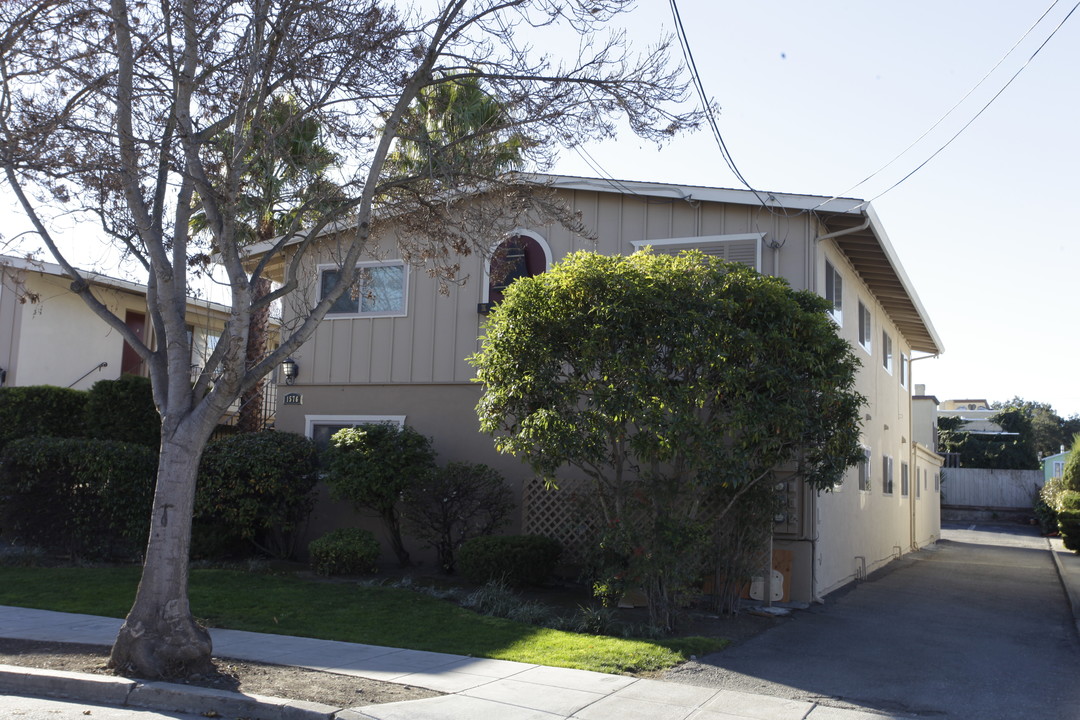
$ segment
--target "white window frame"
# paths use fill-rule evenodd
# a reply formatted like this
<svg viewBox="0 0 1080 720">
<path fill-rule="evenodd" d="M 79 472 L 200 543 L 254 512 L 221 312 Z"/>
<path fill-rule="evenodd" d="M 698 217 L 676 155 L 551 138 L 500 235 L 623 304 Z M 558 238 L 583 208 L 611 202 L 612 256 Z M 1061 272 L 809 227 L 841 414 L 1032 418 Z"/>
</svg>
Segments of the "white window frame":
<svg viewBox="0 0 1080 720">
<path fill-rule="evenodd" d="M 900 363 L 899 370 L 900 374 L 899 378 L 901 387 L 907 388 L 909 383 L 909 375 L 910 363 L 908 355 L 902 352 L 900 354 Z"/>
<path fill-rule="evenodd" d="M 910 473 L 909 464 L 906 462 L 901 462 L 901 497 L 910 497 Z"/>
<path fill-rule="evenodd" d="M 895 490 L 894 485 L 894 461 L 892 457 L 887 455 L 883 455 L 883 472 L 882 487 L 884 495 L 893 495 Z"/>
<path fill-rule="evenodd" d="M 488 303 L 490 299 L 491 267 L 491 258 L 501 245 L 508 240 L 520 236 L 530 238 L 536 242 L 544 254 L 545 266 L 544 272 L 549 271 L 553 263 L 553 257 L 551 249 L 544 237 L 532 231 L 519 227 L 507 233 L 489 246 L 483 265 L 482 279 L 480 284 L 481 292 L 481 303 Z"/>
<path fill-rule="evenodd" d="M 893 374 L 894 365 L 893 342 L 892 337 L 884 327 L 882 330 L 882 365 L 886 372 Z"/>
<path fill-rule="evenodd" d="M 870 447 L 862 447 L 864 459 L 858 463 L 858 487 L 861 492 L 872 492 L 872 452 Z"/>
<path fill-rule="evenodd" d="M 406 415 L 305 415 L 305 436 L 311 439 L 316 425 L 339 425 L 355 427 L 367 424 L 393 424 L 400 428 L 405 425 Z"/>
<path fill-rule="evenodd" d="M 868 353 L 872 353 L 872 327 L 873 329 L 872 317 L 869 309 L 860 298 L 858 302 L 858 340 L 861 347 Z"/>
<path fill-rule="evenodd" d="M 742 234 L 717 235 L 647 240 L 631 241 L 634 252 L 649 247 L 671 253 L 676 253 L 683 250 L 703 249 L 736 242 L 755 241 L 755 259 L 753 269 L 760 272 L 762 264 L 762 242 L 766 233 L 746 233 Z"/>
<path fill-rule="evenodd" d="M 327 312 L 325 320 L 384 317 L 407 317 L 408 303 L 409 269 L 402 260 L 392 260 L 390 261 L 363 261 L 356 264 L 356 268 L 398 267 L 402 268 L 402 282 L 401 291 L 402 301 L 400 309 L 389 311 L 362 311 L 362 298 L 358 298 L 357 303 L 358 311 L 353 313 L 343 313 Z M 341 272 L 341 266 L 334 264 L 322 264 L 317 267 L 317 300 L 321 301 L 322 297 L 323 274 L 327 271 Z M 363 288 L 359 291 L 363 294 Z"/>
<path fill-rule="evenodd" d="M 1063 472 L 1065 464 L 1065 461 L 1053 461 L 1052 478 L 1060 478 L 1063 476 Z"/>
<path fill-rule="evenodd" d="M 935 487 L 935 493 L 940 493 L 941 478 L 940 471 L 934 473 Z"/>
<path fill-rule="evenodd" d="M 843 279 L 836 267 L 827 259 L 825 261 L 825 272 L 824 295 L 825 299 L 831 302 L 832 306 L 829 313 L 838 326 L 843 327 Z"/>
</svg>

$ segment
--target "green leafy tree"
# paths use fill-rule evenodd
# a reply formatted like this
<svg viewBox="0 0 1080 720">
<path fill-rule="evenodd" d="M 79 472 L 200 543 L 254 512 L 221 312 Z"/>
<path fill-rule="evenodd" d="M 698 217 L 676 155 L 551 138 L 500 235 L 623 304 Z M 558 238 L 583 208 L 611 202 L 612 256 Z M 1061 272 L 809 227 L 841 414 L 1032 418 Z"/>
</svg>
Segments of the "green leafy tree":
<svg viewBox="0 0 1080 720">
<path fill-rule="evenodd" d="M 1063 470 L 1062 479 L 1062 483 L 1065 489 L 1080 492 L 1080 434 L 1076 434 L 1073 438 L 1070 452 Z"/>
<path fill-rule="evenodd" d="M 1028 423 L 1017 422 L 1013 425 L 1022 433 L 1021 444 L 1030 445 L 1038 458 L 1058 453 L 1062 445 L 1067 445 L 1073 433 L 1067 432 L 1065 420 L 1047 403 L 1024 400 L 1017 395 L 1011 399 L 1003 402 L 999 401 L 992 403 L 992 408 L 1003 412 L 1012 411 L 1021 413 Z"/>
<path fill-rule="evenodd" d="M 769 482 L 784 463 L 814 488 L 831 488 L 861 457 L 858 418 L 863 398 L 853 389 L 858 363 L 849 345 L 837 336 L 823 299 L 747 268 L 693 252 L 675 257 L 640 251 L 628 257 L 574 253 L 541 276 L 516 280 L 488 321 L 482 348 L 472 359 L 484 389 L 477 409 L 483 431 L 494 435 L 497 449 L 523 457 L 551 483 L 569 469 L 592 480 L 605 553 L 647 591 L 653 623 L 666 628 L 674 625 L 679 595 L 702 571 L 715 532 L 741 497 Z"/>
<path fill-rule="evenodd" d="M 192 510 L 200 453 L 230 406 L 311 337 L 322 318 L 356 280 L 359 260 L 372 237 L 390 238 L 387 218 L 393 218 L 401 254 L 445 281 L 453 277 L 458 254 L 486 248 L 490 240 L 541 209 L 542 193 L 523 188 L 519 178 L 478 178 L 473 167 L 444 171 L 439 184 L 385 170 L 406 115 L 424 88 L 475 77 L 522 133 L 541 139 L 524 153 L 531 168 L 547 169 L 558 149 L 612 135 L 623 119 L 638 136 L 658 143 L 702 121 L 703 111 L 686 107 L 686 74 L 671 62 L 669 40 L 638 52 L 617 31 L 605 34 L 634 0 L 486 0 L 405 4 L 383 0 L 109 0 L 8 0 L 0 6 L 0 170 L 41 241 L 72 281 L 71 290 L 136 351 L 147 366 L 162 424 L 154 506 L 141 583 L 111 653 L 110 664 L 151 677 L 208 672 L 212 665 L 210 636 L 192 617 L 187 590 Z M 291 97 L 299 110 L 277 128 L 284 139 L 300 124 L 319 123 L 329 152 L 349 160 L 334 171 L 334 208 L 304 225 L 302 213 L 253 254 L 247 229 L 247 189 L 259 157 L 261 118 L 279 97 Z M 118 317 L 63 251 L 57 234 L 83 220 L 87 241 L 112 244 L 140 267 L 155 345 L 151 348 Z M 191 281 L 211 251 L 222 269 L 231 315 L 196 384 L 191 384 L 187 308 Z M 252 367 L 246 358 L 251 315 L 280 300 L 297 310 L 295 323 L 283 329 L 280 344 Z M 332 249 L 341 271 L 319 301 L 309 303 L 310 269 L 325 230 L 336 233 Z M 580 39 L 565 44 L 577 53 L 557 59 L 519 36 L 538 27 Z M 489 202 L 466 214 L 448 198 L 484 187 Z M 197 208 L 206 214 L 208 236 L 196 236 L 189 223 Z M 283 282 L 263 296 L 258 284 L 274 270 Z"/>
<path fill-rule="evenodd" d="M 435 457 L 429 439 L 408 426 L 400 427 L 388 424 L 372 424 L 340 430 L 332 436 L 327 452 L 327 473 L 325 479 L 335 498 L 351 502 L 358 509 L 373 511 L 383 522 L 392 547 L 401 567 L 408 567 L 412 561 L 402 539 L 400 502 L 403 494 L 413 487 L 427 482 L 435 471 Z"/>
</svg>

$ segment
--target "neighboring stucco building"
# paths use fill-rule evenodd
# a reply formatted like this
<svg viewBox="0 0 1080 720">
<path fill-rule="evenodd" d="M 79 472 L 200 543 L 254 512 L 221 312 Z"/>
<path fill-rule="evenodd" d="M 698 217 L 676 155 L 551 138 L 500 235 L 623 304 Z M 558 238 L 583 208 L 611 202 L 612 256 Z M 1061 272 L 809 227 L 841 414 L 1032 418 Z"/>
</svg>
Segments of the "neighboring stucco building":
<svg viewBox="0 0 1080 720">
<path fill-rule="evenodd" d="M 490 247 L 511 251 L 514 275 L 539 273 L 572 251 L 591 250 L 608 254 L 628 254 L 648 244 L 658 253 L 695 248 L 786 278 L 795 289 L 810 289 L 832 301 L 839 333 L 851 343 L 862 364 L 856 389 L 869 399 L 862 418 L 866 463 L 849 471 L 842 486 L 830 493 L 807 492 L 801 483 L 788 483 L 789 510 L 777 517 L 774 547 L 789 554 L 791 569 L 785 596 L 804 601 L 817 598 L 939 537 L 939 457 L 913 433 L 911 360 L 914 353 L 938 355 L 943 347 L 873 210 L 860 201 L 774 193 L 761 195 L 739 190 L 557 177 L 545 179 L 596 235 L 595 242 L 572 234 L 559 225 L 538 223 L 520 227 L 508 237 L 490 238 Z M 277 428 L 323 439 L 340 427 L 375 421 L 404 422 L 432 438 L 441 462 L 460 460 L 487 463 L 506 475 L 523 509 L 518 530 L 552 532 L 550 497 L 543 496 L 526 465 L 495 452 L 491 439 L 479 433 L 474 408 L 481 392 L 466 358 L 478 349 L 487 304 L 497 301 L 500 285 L 490 283 L 488 262 L 476 256 L 461 259 L 468 282 L 441 296 L 434 281 L 402 262 L 392 242 L 371 249 L 365 288 L 342 302 L 294 356 L 301 370 L 287 401 L 279 403 Z M 317 529 L 358 522 L 349 509 L 322 499 L 312 520 Z M 310 303 L 328 275 L 337 271 L 328 252 L 308 267 Z"/>
<path fill-rule="evenodd" d="M 0 369 L 6 386 L 52 385 L 86 390 L 100 379 L 115 379 L 124 373 L 145 375 L 146 371 L 140 358 L 118 333 L 94 313 L 70 288 L 71 280 L 57 264 L 0 255 Z M 94 273 L 86 273 L 96 297 L 153 347 L 155 341 L 146 306 L 146 286 Z M 219 304 L 191 299 L 187 307 L 193 370 L 200 366 L 214 346 L 228 316 L 229 308 Z"/>
</svg>

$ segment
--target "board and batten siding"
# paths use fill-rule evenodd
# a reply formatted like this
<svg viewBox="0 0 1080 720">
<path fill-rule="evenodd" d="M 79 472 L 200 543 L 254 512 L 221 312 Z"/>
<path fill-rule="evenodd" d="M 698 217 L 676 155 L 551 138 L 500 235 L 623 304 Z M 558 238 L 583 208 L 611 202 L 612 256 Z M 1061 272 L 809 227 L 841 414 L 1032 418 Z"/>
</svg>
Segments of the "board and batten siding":
<svg viewBox="0 0 1080 720">
<path fill-rule="evenodd" d="M 465 359 L 478 350 L 483 318 L 477 311 L 486 280 L 483 259 L 476 254 L 460 260 L 462 283 L 449 285 L 447 294 L 439 293 L 439 284 L 421 268 L 409 270 L 405 317 L 327 317 L 306 345 L 295 354 L 303 369 L 299 384 L 330 385 L 424 383 L 469 383 L 476 374 Z M 794 287 L 805 287 L 807 245 L 814 233 L 807 215 L 787 217 L 758 206 L 744 206 L 673 198 L 669 201 L 614 193 L 575 190 L 559 192 L 595 237 L 581 237 L 556 224 L 524 224 L 522 228 L 540 236 L 549 247 L 554 262 L 572 252 L 586 250 L 609 255 L 633 253 L 635 246 L 655 241 L 701 239 L 707 243 L 717 237 L 735 236 L 740 239 L 724 246 L 724 257 L 754 265 L 764 272 L 773 273 L 774 254 L 766 245 L 773 241 L 784 243 L 782 271 L 794 260 L 788 279 Z M 370 259 L 388 260 L 398 257 L 394 248 L 373 249 Z M 319 258 L 318 263 L 331 262 L 329 255 Z M 317 278 L 315 264 L 309 271 Z"/>
</svg>

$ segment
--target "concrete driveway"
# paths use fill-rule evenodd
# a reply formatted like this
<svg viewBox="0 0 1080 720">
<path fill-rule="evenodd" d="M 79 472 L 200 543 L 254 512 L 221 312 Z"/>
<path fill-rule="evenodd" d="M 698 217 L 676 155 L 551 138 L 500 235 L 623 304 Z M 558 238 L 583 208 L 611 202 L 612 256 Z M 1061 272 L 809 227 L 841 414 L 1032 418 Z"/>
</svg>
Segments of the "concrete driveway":
<svg viewBox="0 0 1080 720">
<path fill-rule="evenodd" d="M 1025 527 L 966 526 L 943 528 L 943 539 L 937 546 L 903 558 L 861 584 L 825 598 L 827 603 L 796 612 L 794 618 L 732 649 L 706 657 L 668 673 L 667 680 L 910 716 L 1010 720 L 1021 718 L 1080 718 L 1080 643 L 1064 591 L 1045 540 Z"/>
</svg>

